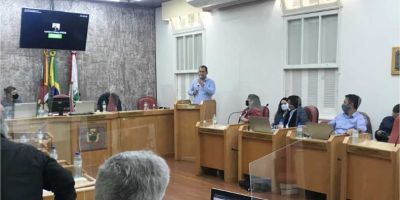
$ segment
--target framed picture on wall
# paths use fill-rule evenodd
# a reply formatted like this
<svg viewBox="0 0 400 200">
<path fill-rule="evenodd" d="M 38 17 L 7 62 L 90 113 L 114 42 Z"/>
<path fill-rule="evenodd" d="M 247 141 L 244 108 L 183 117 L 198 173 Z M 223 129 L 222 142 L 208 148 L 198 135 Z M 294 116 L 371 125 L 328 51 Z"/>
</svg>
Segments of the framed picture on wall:
<svg viewBox="0 0 400 200">
<path fill-rule="evenodd" d="M 400 75 L 400 47 L 393 47 L 392 50 L 392 59 L 391 74 L 394 75 Z"/>
</svg>

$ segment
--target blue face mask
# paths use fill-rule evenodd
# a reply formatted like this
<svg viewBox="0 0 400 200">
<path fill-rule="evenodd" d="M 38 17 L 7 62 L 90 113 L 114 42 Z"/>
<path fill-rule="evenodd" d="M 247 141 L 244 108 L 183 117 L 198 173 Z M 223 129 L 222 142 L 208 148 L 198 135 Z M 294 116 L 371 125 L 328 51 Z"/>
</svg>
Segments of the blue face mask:
<svg viewBox="0 0 400 200">
<path fill-rule="evenodd" d="M 283 103 L 285 104 L 281 104 L 281 109 L 285 111 L 288 110 L 289 107 L 287 103 Z"/>
</svg>

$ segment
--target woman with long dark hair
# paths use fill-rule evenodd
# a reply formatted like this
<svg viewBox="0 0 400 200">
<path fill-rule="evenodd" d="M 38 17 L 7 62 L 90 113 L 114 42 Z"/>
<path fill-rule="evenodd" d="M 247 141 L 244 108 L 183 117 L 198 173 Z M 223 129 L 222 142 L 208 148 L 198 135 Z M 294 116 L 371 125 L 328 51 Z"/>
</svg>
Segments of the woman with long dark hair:
<svg viewBox="0 0 400 200">
<path fill-rule="evenodd" d="M 283 124 L 284 118 L 287 113 L 288 109 L 288 105 L 287 100 L 289 100 L 285 97 L 283 97 L 279 102 L 278 108 L 276 113 L 274 117 L 274 119 L 273 126 L 277 126 L 281 121 L 283 126 Z"/>
</svg>

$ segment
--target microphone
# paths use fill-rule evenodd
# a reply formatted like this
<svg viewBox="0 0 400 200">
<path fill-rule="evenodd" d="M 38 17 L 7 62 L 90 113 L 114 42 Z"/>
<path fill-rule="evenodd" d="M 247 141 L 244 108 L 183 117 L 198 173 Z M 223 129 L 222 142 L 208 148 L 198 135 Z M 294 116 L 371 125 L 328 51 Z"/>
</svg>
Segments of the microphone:
<svg viewBox="0 0 400 200">
<path fill-rule="evenodd" d="M 229 122 L 232 115 L 235 114 L 241 113 L 243 111 L 236 111 L 231 113 L 230 112 L 228 119 L 228 123 L 227 123 L 229 126 Z"/>
</svg>

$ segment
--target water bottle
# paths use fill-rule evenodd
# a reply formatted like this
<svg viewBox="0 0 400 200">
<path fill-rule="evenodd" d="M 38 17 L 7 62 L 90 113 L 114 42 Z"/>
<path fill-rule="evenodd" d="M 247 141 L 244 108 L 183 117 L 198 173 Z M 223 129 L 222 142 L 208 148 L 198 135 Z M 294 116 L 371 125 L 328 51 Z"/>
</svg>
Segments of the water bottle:
<svg viewBox="0 0 400 200">
<path fill-rule="evenodd" d="M 303 126 L 302 125 L 298 125 L 296 129 L 296 137 L 298 138 L 302 138 L 303 136 Z"/>
<path fill-rule="evenodd" d="M 74 172 L 74 178 L 77 178 L 82 177 L 82 161 L 81 157 L 80 152 L 76 152 L 74 158 L 73 162 L 75 174 Z"/>
<path fill-rule="evenodd" d="M 358 143 L 359 135 L 359 131 L 357 129 L 353 129 L 352 132 L 352 139 L 353 143 Z"/>
<path fill-rule="evenodd" d="M 155 104 L 153 104 L 152 107 L 152 109 L 157 109 Z"/>
<path fill-rule="evenodd" d="M 283 120 L 280 120 L 278 125 L 278 129 L 284 128 Z"/>
<path fill-rule="evenodd" d="M 44 134 L 42 130 L 43 129 L 38 129 L 37 136 L 38 143 L 41 144 L 43 143 Z"/>
<path fill-rule="evenodd" d="M 216 125 L 217 123 L 217 118 L 215 114 L 214 113 L 212 120 L 213 125 Z"/>
<path fill-rule="evenodd" d="M 148 103 L 146 102 L 144 102 L 144 110 L 148 110 Z"/>
<path fill-rule="evenodd" d="M 104 100 L 102 107 L 103 112 L 106 112 L 107 107 L 105 102 Z"/>
<path fill-rule="evenodd" d="M 50 157 L 56 160 L 58 159 L 58 155 L 56 149 L 56 147 L 53 143 L 51 146 Z"/>
<path fill-rule="evenodd" d="M 29 141 L 25 134 L 23 134 L 20 138 L 20 142 L 23 143 L 27 143 Z"/>
</svg>

